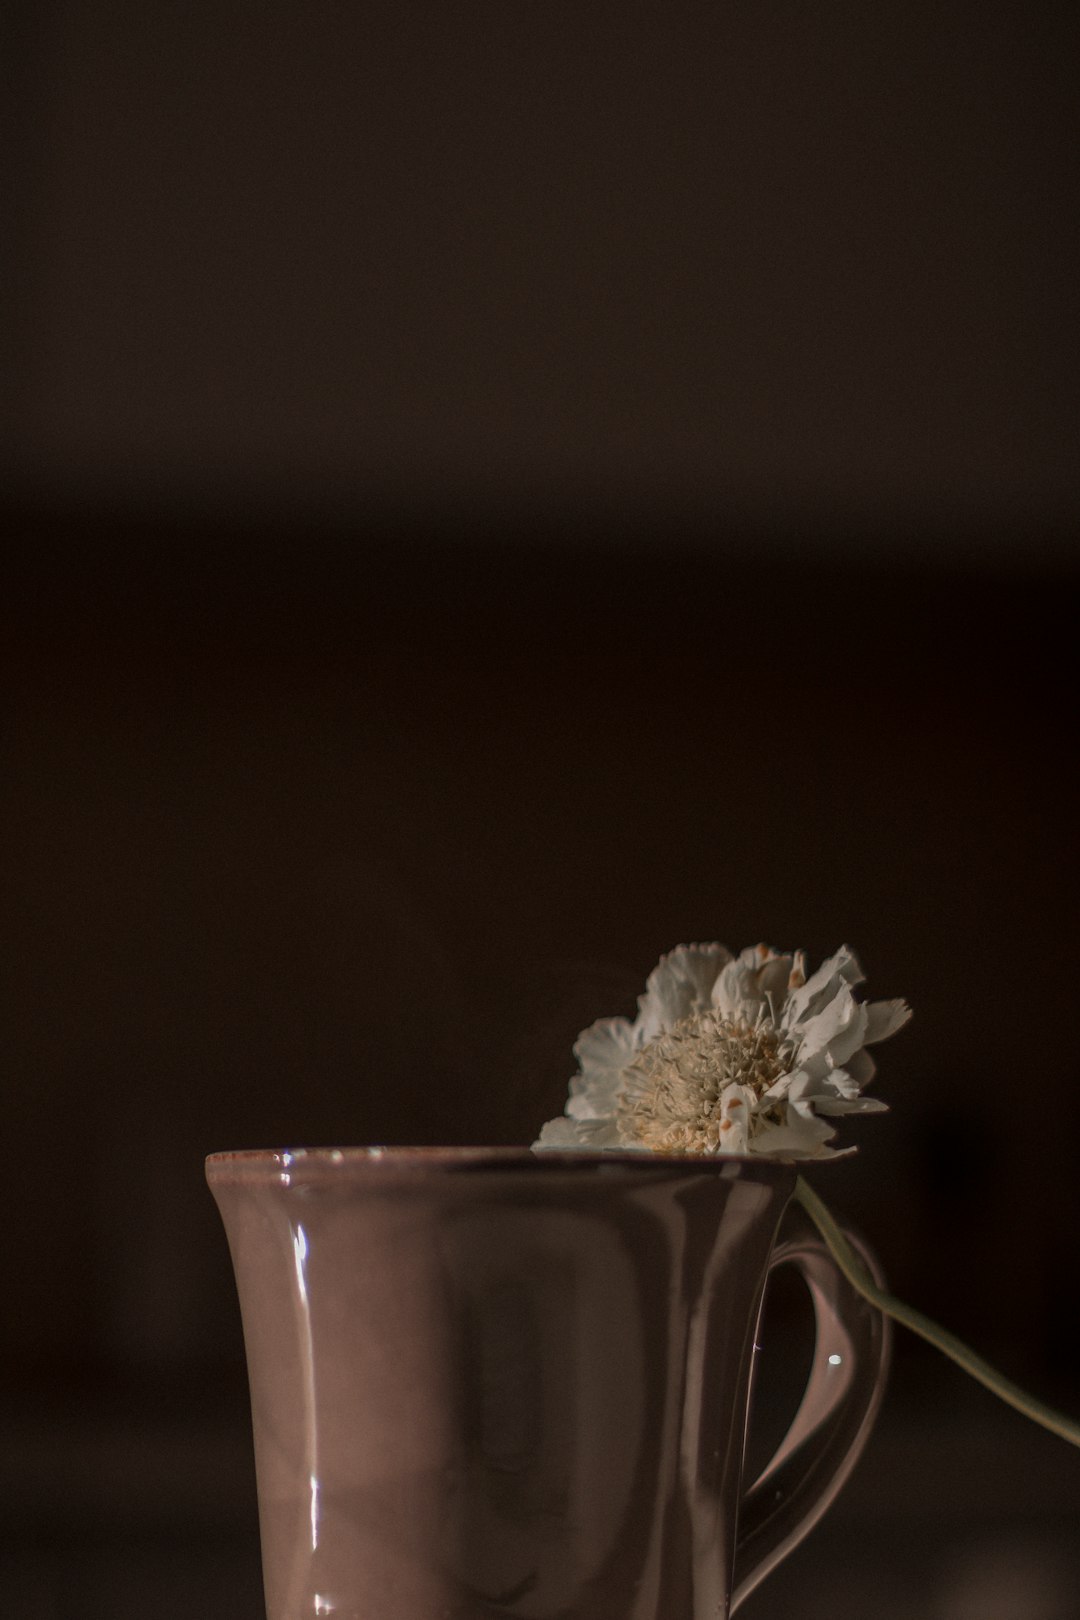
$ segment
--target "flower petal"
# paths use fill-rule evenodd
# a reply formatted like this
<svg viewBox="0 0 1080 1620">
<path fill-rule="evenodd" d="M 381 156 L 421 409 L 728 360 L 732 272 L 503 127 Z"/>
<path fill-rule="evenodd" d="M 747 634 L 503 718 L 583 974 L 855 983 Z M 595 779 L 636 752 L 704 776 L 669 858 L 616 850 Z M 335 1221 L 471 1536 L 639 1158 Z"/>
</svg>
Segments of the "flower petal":
<svg viewBox="0 0 1080 1620">
<path fill-rule="evenodd" d="M 868 1016 L 867 1032 L 864 1037 L 866 1045 L 886 1039 L 906 1024 L 911 1017 L 911 1009 L 902 999 L 867 1003 L 866 1009 Z"/>
<path fill-rule="evenodd" d="M 760 945 L 745 950 L 720 973 L 712 989 L 712 1004 L 723 1017 L 742 1017 L 753 1023 L 762 1010 L 778 1020 L 787 994 L 794 961 L 793 956 L 778 953 L 768 946 Z"/>
<path fill-rule="evenodd" d="M 708 1007 L 716 975 L 731 959 L 730 952 L 718 943 L 681 946 L 663 956 L 647 980 L 645 992 L 639 999 L 635 1030 L 643 1043 L 651 1040 L 690 1013 Z"/>
<path fill-rule="evenodd" d="M 801 1037 L 801 1056 L 809 1057 L 819 1052 L 826 1052 L 835 1064 L 841 1064 L 864 1043 L 867 1015 L 865 1007 L 856 1001 L 849 987 L 841 981 L 837 981 L 835 991 L 831 999 L 823 1003 L 819 1011 L 799 1022 L 790 1032 Z"/>
<path fill-rule="evenodd" d="M 788 1096 L 790 1101 L 800 1103 L 813 1101 L 820 1097 L 853 1096 L 858 1094 L 857 1087 L 847 1071 L 839 1068 L 822 1068 L 818 1065 L 808 1065 L 795 1070 L 790 1077 Z"/>
<path fill-rule="evenodd" d="M 842 1096 L 831 1097 L 818 1094 L 813 1100 L 817 1114 L 830 1117 L 836 1117 L 841 1115 L 879 1113 L 889 1111 L 887 1104 L 876 1098 L 855 1096 L 850 1098 Z"/>
<path fill-rule="evenodd" d="M 542 1127 L 539 1138 L 533 1144 L 534 1149 L 578 1150 L 620 1146 L 620 1140 L 615 1121 L 611 1119 L 580 1121 L 561 1116 L 548 1122 Z"/>
<path fill-rule="evenodd" d="M 835 1135 L 835 1129 L 809 1111 L 804 1112 L 789 1107 L 785 1125 L 765 1124 L 752 1140 L 751 1149 L 754 1153 L 768 1155 L 788 1155 L 798 1157 L 824 1157 L 825 1144 Z"/>
<path fill-rule="evenodd" d="M 564 1109 L 568 1117 L 582 1122 L 613 1117 L 617 1107 L 620 1090 L 618 1083 L 619 1076 L 615 1076 L 607 1087 L 593 1081 L 588 1083 L 583 1076 L 574 1076 L 570 1084 L 570 1094 Z"/>
<path fill-rule="evenodd" d="M 859 1095 L 859 1083 L 849 1071 L 835 1067 L 823 1074 L 817 1067 L 807 1066 L 794 1071 L 788 1078 L 787 1096 L 789 1117 L 793 1107 L 802 1110 L 809 1108 L 820 1115 L 833 1116 L 850 1113 L 866 1113 L 887 1111 L 887 1105 L 874 1098 L 864 1098 Z M 771 1099 L 771 1092 L 776 1090 L 775 1085 L 766 1096 Z"/>
<path fill-rule="evenodd" d="M 859 1090 L 864 1089 L 873 1079 L 876 1072 L 876 1063 L 864 1047 L 860 1049 L 847 1059 L 844 1066 Z"/>
<path fill-rule="evenodd" d="M 834 981 L 850 986 L 862 983 L 864 976 L 857 960 L 848 946 L 842 946 L 833 956 L 827 959 L 803 985 L 791 991 L 787 1000 L 784 1023 L 788 1025 L 820 1010 L 820 1005 L 834 994 L 837 986 Z"/>
<path fill-rule="evenodd" d="M 748 995 L 748 977 L 750 971 L 741 960 L 727 964 L 719 974 L 712 988 L 711 997 L 712 1004 L 723 1017 L 732 1017 L 744 1004 Z"/>
<path fill-rule="evenodd" d="M 719 1097 L 719 1111 L 720 1116 L 718 1152 L 743 1154 L 749 1151 L 750 1130 L 757 1099 L 751 1088 L 737 1083 L 731 1083 L 724 1088 Z"/>
<path fill-rule="evenodd" d="M 590 1119 L 613 1114 L 623 1082 L 623 1071 L 633 1060 L 641 1045 L 634 1028 L 626 1018 L 613 1018 L 598 1021 L 582 1032 L 574 1046 L 574 1052 L 579 1061 L 581 1071 L 571 1079 L 566 1112 L 575 1118 Z"/>
<path fill-rule="evenodd" d="M 622 1016 L 598 1020 L 580 1033 L 573 1050 L 582 1069 L 620 1069 L 632 1060 L 640 1046 L 640 1042 L 630 1021 Z"/>
<path fill-rule="evenodd" d="M 769 1004 L 770 1011 L 778 1018 L 788 990 L 793 966 L 793 956 L 773 953 L 760 968 L 757 975 L 757 985 L 760 998 Z"/>
</svg>

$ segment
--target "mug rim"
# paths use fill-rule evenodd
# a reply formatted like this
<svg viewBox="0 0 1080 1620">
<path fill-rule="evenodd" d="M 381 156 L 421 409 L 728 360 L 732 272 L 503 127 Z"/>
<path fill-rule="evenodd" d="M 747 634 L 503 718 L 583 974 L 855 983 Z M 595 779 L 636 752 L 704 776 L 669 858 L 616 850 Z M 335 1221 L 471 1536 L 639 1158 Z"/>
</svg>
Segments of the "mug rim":
<svg viewBox="0 0 1080 1620">
<path fill-rule="evenodd" d="M 516 1146 L 376 1144 L 364 1145 L 218 1150 L 205 1157 L 205 1173 L 210 1183 L 272 1181 L 287 1185 L 300 1181 L 325 1181 L 361 1167 L 377 1175 L 481 1174 L 487 1172 L 550 1173 L 556 1169 L 572 1173 L 612 1172 L 619 1169 L 648 1174 L 675 1170 L 690 1171 L 734 1179 L 751 1169 L 793 1177 L 798 1170 L 795 1161 L 759 1155 L 671 1153 L 629 1149 L 556 1149 Z"/>
</svg>

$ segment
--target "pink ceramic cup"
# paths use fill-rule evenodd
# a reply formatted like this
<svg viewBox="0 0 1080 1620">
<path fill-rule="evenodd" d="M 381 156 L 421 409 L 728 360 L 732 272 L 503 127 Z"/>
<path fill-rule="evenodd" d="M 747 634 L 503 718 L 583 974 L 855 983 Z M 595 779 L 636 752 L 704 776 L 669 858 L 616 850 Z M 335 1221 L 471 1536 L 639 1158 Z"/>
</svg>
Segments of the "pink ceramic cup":
<svg viewBox="0 0 1080 1620">
<path fill-rule="evenodd" d="M 579 1620 L 722 1620 L 817 1521 L 854 1465 L 881 1399 L 888 1345 L 887 1325 L 843 1280 L 817 1238 L 789 1206 L 796 1169 L 774 1161 L 471 1149 L 356 1149 L 213 1154 L 206 1171 L 226 1227 L 237 1277 L 249 1370 L 268 1620 Z M 742 1475 L 756 1329 L 769 1270 L 792 1262 L 806 1279 L 816 1315 L 817 1341 L 806 1394 L 787 1437 L 760 1479 L 748 1486 Z"/>
</svg>

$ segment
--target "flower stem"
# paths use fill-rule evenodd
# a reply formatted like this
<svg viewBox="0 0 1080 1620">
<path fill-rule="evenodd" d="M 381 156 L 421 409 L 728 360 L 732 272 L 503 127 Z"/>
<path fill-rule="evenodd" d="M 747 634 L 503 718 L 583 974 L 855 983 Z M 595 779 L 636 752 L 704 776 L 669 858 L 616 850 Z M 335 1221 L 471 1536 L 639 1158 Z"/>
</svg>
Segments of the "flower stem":
<svg viewBox="0 0 1080 1620">
<path fill-rule="evenodd" d="M 877 1286 L 823 1202 L 800 1174 L 797 1179 L 794 1196 L 814 1224 L 843 1274 L 857 1291 L 884 1314 L 914 1332 L 955 1362 L 971 1376 L 1013 1408 L 1061 1438 L 1080 1448 L 1080 1423 L 1061 1414 L 1029 1394 L 997 1371 L 953 1335 L 916 1310 Z"/>
</svg>

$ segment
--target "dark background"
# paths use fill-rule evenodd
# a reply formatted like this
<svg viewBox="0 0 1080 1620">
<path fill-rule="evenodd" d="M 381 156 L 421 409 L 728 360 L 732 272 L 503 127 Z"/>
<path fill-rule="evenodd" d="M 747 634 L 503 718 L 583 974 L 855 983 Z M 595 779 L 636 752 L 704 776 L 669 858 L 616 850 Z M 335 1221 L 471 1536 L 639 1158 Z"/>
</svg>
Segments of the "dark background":
<svg viewBox="0 0 1080 1620">
<path fill-rule="evenodd" d="M 3 369 L 3 990 L 6 1309 L 0 1317 L 0 1611 L 69 1620 L 261 1614 L 243 1353 L 227 1254 L 200 1162 L 214 1148 L 341 1141 L 523 1142 L 562 1104 L 574 1036 L 597 1015 L 628 1012 L 659 952 L 685 939 L 859 950 L 875 995 L 907 995 L 917 1017 L 880 1056 L 889 1116 L 854 1131 L 859 1157 L 818 1172 L 818 1187 L 873 1238 L 894 1285 L 1049 1399 L 1080 1413 L 1073 1303 L 1080 1287 L 1075 963 L 1077 456 L 1074 13 L 1045 7 L 767 5 L 654 16 L 609 5 L 147 7 L 48 3 L 8 7 L 3 55 L 9 191 Z M 826 1523 L 746 1607 L 747 1616 L 1058 1620 L 1080 1614 L 1077 1453 L 1026 1425 L 916 1343 L 900 1341 L 885 1415 L 856 1478 Z"/>
</svg>

